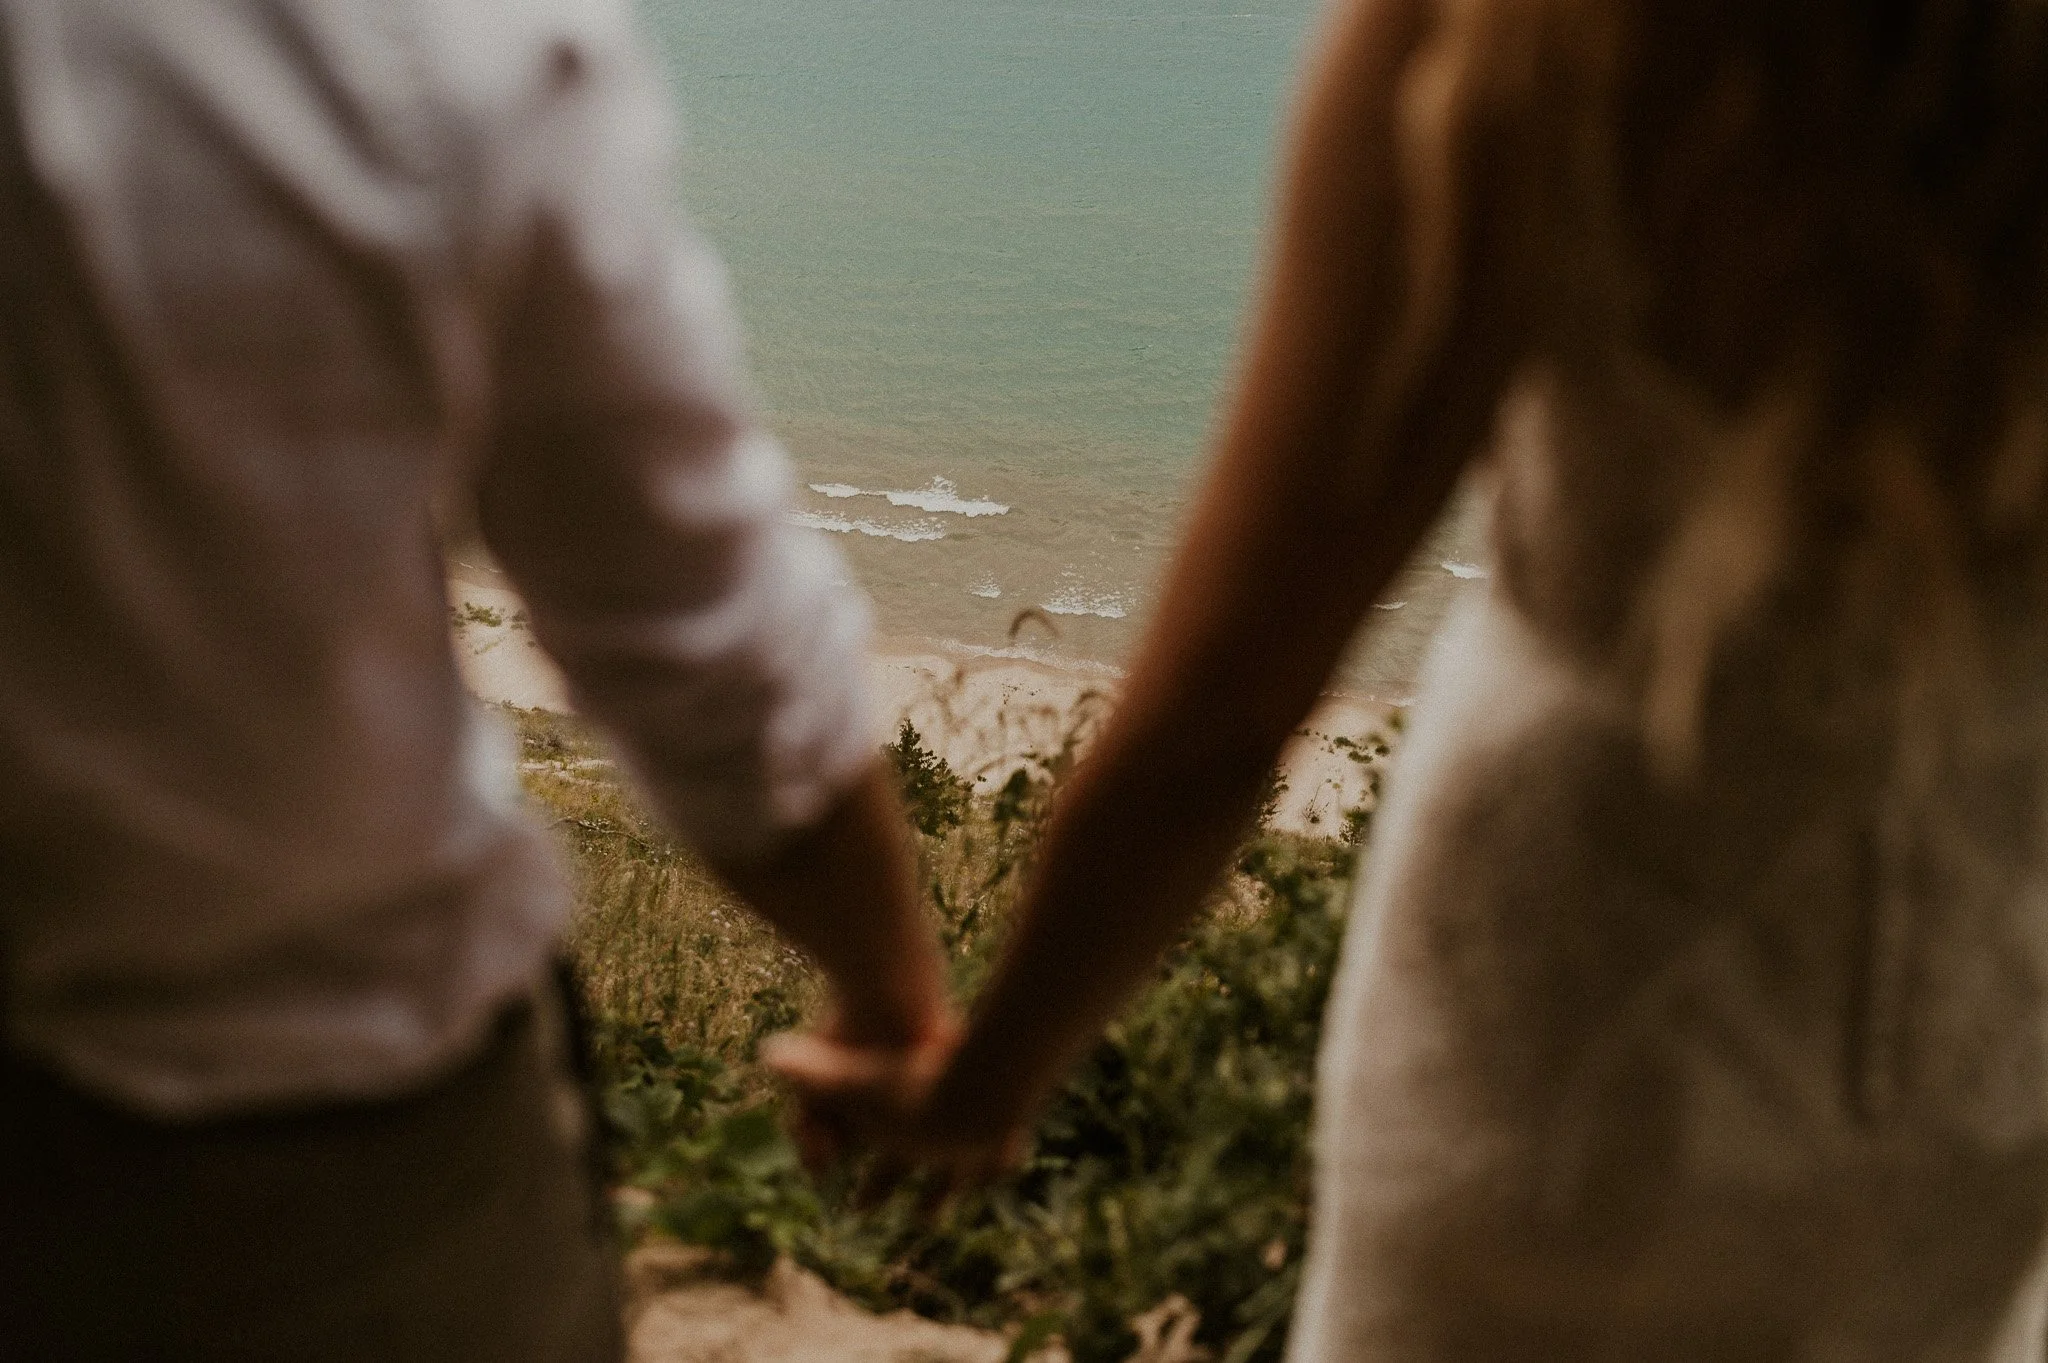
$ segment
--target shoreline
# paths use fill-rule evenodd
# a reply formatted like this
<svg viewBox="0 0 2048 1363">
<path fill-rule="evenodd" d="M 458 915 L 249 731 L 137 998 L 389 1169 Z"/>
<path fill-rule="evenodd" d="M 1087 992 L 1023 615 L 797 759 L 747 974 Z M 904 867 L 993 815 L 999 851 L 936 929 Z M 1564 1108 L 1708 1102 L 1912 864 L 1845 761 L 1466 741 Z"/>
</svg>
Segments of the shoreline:
<svg viewBox="0 0 2048 1363">
<path fill-rule="evenodd" d="M 1109 664 L 1064 660 L 1026 645 L 988 648 L 960 643 L 892 637 L 875 639 L 868 662 L 880 748 L 907 718 L 930 748 L 984 791 L 998 785 L 1021 764 L 1050 758 L 1075 738 L 1084 739 L 1112 710 L 1123 673 Z M 1371 780 L 1384 762 L 1372 756 L 1373 739 L 1391 734 L 1396 707 L 1356 693 L 1325 692 L 1313 713 L 1287 744 L 1278 765 L 1285 783 L 1275 803 L 1274 826 L 1291 831 L 1341 834 L 1346 811 L 1371 805 Z M 453 641 L 465 683 L 473 695 L 488 702 L 573 714 L 566 682 L 526 628 L 523 604 L 495 570 L 451 557 L 447 578 Z"/>
</svg>

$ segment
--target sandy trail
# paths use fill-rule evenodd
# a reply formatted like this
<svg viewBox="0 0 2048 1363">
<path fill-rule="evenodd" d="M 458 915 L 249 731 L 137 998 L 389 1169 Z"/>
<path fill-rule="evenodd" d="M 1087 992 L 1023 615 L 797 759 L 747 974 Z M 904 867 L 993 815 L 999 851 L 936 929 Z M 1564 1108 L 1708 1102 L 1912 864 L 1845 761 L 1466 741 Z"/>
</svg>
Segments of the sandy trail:
<svg viewBox="0 0 2048 1363">
<path fill-rule="evenodd" d="M 708 1257 L 702 1251 L 657 1241 L 628 1257 L 628 1363 L 913 1363 L 1004 1363 L 1010 1344 L 1001 1334 L 925 1320 L 905 1310 L 876 1316 L 838 1295 L 815 1276 L 784 1260 L 775 1266 L 757 1288 L 722 1280 L 705 1272 Z M 1030 1363 L 1068 1363 L 1064 1349 L 1035 1353 Z"/>
<path fill-rule="evenodd" d="M 709 1271 L 714 1260 L 706 1251 L 657 1240 L 633 1252 L 626 1260 L 628 1363 L 1007 1363 L 1012 1340 L 995 1332 L 925 1320 L 906 1310 L 876 1316 L 838 1295 L 815 1276 L 783 1259 L 754 1287 L 720 1279 Z M 1177 1295 L 1130 1322 L 1140 1346 L 1125 1363 L 1212 1363 L 1212 1354 L 1192 1342 L 1200 1317 Z M 1072 1363 L 1066 1348 L 1055 1342 L 1030 1353 L 1021 1363 Z"/>
</svg>

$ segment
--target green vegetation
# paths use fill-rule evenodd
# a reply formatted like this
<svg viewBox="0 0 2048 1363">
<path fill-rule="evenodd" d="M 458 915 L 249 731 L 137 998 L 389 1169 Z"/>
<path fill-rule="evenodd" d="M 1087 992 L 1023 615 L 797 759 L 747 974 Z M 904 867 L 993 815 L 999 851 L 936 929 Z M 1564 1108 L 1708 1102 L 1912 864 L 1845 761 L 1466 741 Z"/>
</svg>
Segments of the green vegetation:
<svg viewBox="0 0 2048 1363">
<path fill-rule="evenodd" d="M 493 628 L 506 624 L 506 616 L 499 610 L 472 602 L 465 602 L 461 606 L 451 609 L 451 623 L 457 627 L 473 624 Z"/>
<path fill-rule="evenodd" d="M 963 824 L 970 813 L 972 786 L 927 746 L 909 718 L 903 718 L 895 741 L 883 750 L 894 771 L 910 822 L 925 837 L 937 837 Z"/>
<path fill-rule="evenodd" d="M 595 1045 L 620 1182 L 645 1190 L 631 1228 L 717 1249 L 734 1273 L 757 1273 L 786 1253 L 858 1301 L 1014 1331 L 1016 1358 L 1057 1334 L 1080 1363 L 1126 1358 L 1136 1342 L 1127 1322 L 1178 1293 L 1202 1313 L 1199 1337 L 1223 1363 L 1278 1358 L 1294 1294 L 1305 1232 L 1312 1062 L 1339 938 L 1353 846 L 1262 831 L 1243 848 L 1229 883 L 1057 1097 L 1021 1174 L 920 1221 L 915 1188 L 872 1211 L 855 1208 L 850 1174 L 814 1184 L 802 1170 L 777 1118 L 778 1096 L 752 1061 L 761 1037 L 797 1022 L 820 994 L 811 967 L 747 914 L 692 856 L 665 840 L 627 798 L 585 734 L 560 717 L 518 711 L 529 789 L 554 816 L 574 861 L 581 897 L 571 941 L 595 1022 Z M 984 976 L 1053 795 L 1093 728 L 1077 719 L 1056 743 L 974 783 L 954 771 L 907 722 L 889 748 L 917 832 L 929 904 L 963 996 Z M 1355 754 L 1369 765 L 1387 756 L 1376 738 Z M 1363 839 L 1363 813 L 1343 821 L 1347 837 Z"/>
</svg>

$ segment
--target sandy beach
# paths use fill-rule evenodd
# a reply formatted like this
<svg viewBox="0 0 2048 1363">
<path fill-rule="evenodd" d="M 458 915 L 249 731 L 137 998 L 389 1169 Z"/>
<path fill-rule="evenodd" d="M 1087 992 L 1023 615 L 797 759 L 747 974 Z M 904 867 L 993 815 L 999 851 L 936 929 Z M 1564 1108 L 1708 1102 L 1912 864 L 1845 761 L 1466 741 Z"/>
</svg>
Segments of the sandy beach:
<svg viewBox="0 0 2048 1363">
<path fill-rule="evenodd" d="M 985 788 L 998 784 L 1023 762 L 1049 759 L 1072 739 L 1083 739 L 1114 705 L 1121 674 L 1100 664 L 1066 664 L 1026 645 L 997 649 L 950 648 L 920 640 L 880 639 L 870 659 L 878 747 L 908 718 L 928 744 L 960 772 Z M 531 636 L 521 600 L 495 568 L 459 557 L 451 561 L 448 588 L 457 655 L 470 691 L 484 701 L 568 713 L 572 708 L 564 678 Z M 1274 817 L 1275 826 L 1302 832 L 1339 832 L 1346 812 L 1369 804 L 1376 740 L 1389 730 L 1389 707 L 1363 696 L 1328 694 L 1285 751 L 1281 765 L 1285 782 Z"/>
</svg>

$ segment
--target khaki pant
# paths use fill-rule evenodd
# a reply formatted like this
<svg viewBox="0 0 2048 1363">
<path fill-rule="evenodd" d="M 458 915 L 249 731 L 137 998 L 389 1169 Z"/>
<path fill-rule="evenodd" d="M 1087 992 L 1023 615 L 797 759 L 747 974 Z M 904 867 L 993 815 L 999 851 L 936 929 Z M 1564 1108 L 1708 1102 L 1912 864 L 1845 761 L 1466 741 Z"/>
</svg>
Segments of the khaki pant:
<svg viewBox="0 0 2048 1363">
<path fill-rule="evenodd" d="M 180 1127 L 155 1125 L 104 1106 L 19 1062 L 0 1061 L 0 1358 L 28 1360 L 315 1360 L 525 1363 L 597 1363 L 621 1356 L 614 1261 L 588 1159 L 578 1094 L 565 1066 L 559 1012 L 552 1001 L 510 1009 L 485 1054 L 431 1089 L 389 1101 Z"/>
</svg>

